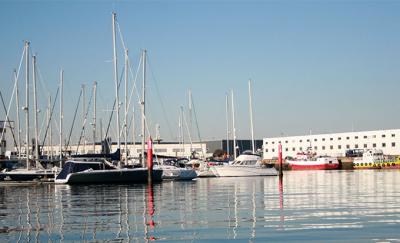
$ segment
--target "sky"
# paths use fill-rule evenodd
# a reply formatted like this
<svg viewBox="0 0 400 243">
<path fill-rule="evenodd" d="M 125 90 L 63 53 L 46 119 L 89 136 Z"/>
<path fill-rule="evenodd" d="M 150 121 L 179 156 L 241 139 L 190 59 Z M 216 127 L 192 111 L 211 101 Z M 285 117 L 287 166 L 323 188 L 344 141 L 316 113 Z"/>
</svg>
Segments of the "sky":
<svg viewBox="0 0 400 243">
<path fill-rule="evenodd" d="M 255 138 L 324 133 L 399 128 L 400 118 L 398 95 L 400 87 L 400 1 L 343 1 L 339 0 L 323 1 L 205 1 L 23 1 L 0 0 L 0 89 L 8 106 L 13 90 L 13 69 L 18 68 L 25 39 L 31 42 L 31 54 L 37 55 L 38 79 L 38 97 L 41 125 L 49 94 L 54 97 L 58 86 L 60 69 L 64 69 L 64 133 L 69 133 L 82 84 L 86 85 L 86 102 L 88 102 L 94 81 L 98 81 L 97 106 L 98 127 L 100 118 L 105 129 L 115 96 L 115 88 L 113 75 L 112 12 L 116 12 L 120 33 L 117 39 L 118 67 L 119 77 L 123 71 L 124 53 L 121 38 L 129 50 L 132 73 L 136 73 L 142 49 L 146 49 L 148 54 L 146 101 L 147 119 L 149 130 L 154 138 L 156 124 L 160 125 L 160 135 L 165 141 L 178 140 L 179 107 L 183 107 L 192 140 L 226 139 L 226 97 L 233 89 L 234 97 L 236 137 L 242 139 L 250 139 L 250 126 L 248 80 L 252 80 L 253 117 Z M 19 80 L 20 102 L 25 103 L 24 71 L 22 67 Z M 192 91 L 195 113 L 190 124 L 188 108 L 188 90 Z M 78 110 L 78 116 L 73 133 L 76 139 L 82 127 L 82 111 Z M 139 113 L 138 98 L 134 94 L 135 114 Z M 15 120 L 15 104 L 13 102 L 10 117 Z M 53 118 L 58 122 L 58 103 Z M 116 124 L 113 119 L 111 134 L 115 134 Z M 120 87 L 120 98 L 124 98 L 124 88 Z M 121 124 L 125 113 L 121 104 Z M 139 120 L 135 118 L 136 130 L 140 128 Z M 141 81 L 139 77 L 135 83 L 140 89 Z M 0 109 L 1 118 L 5 118 L 4 109 Z M 131 76 L 129 88 L 130 94 L 133 80 Z M 92 107 L 87 118 L 92 118 Z M 32 83 L 29 91 L 32 98 Z M 232 127 L 231 116 L 228 125 Z M 185 131 L 185 141 L 189 137 Z"/>
</svg>

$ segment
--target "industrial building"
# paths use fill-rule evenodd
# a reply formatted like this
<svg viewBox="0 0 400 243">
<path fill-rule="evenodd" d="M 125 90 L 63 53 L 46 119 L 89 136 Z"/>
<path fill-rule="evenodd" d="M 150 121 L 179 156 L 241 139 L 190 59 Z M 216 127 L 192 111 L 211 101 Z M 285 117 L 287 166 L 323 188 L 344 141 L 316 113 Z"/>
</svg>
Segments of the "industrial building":
<svg viewBox="0 0 400 243">
<path fill-rule="evenodd" d="M 318 155 L 338 156 L 345 156 L 346 151 L 350 149 L 381 149 L 385 155 L 400 155 L 400 129 L 391 129 L 389 130 L 361 131 L 357 132 L 332 133 L 322 134 L 280 137 L 264 138 L 263 141 L 263 159 L 271 159 L 278 156 L 278 148 L 279 142 L 282 146 L 283 156 L 285 157 L 289 156 L 294 157 L 298 153 L 310 149 Z"/>
</svg>

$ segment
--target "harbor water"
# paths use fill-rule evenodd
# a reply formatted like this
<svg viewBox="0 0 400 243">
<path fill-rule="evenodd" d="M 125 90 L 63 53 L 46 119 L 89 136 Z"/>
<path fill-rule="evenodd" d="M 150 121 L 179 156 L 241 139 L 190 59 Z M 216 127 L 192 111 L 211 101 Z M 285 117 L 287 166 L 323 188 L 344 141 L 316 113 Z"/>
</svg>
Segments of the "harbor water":
<svg viewBox="0 0 400 243">
<path fill-rule="evenodd" d="M 167 242 L 219 242 L 224 241 L 253 242 L 380 242 L 400 242 L 400 170 L 358 170 L 352 171 L 336 170 L 334 171 L 286 171 L 282 180 L 277 177 L 209 178 L 199 178 L 193 181 L 168 181 L 152 185 L 99 185 L 9 184 L 0 184 L 0 242 L 93 242 L 101 241 L 134 242 L 160 241 Z"/>
</svg>

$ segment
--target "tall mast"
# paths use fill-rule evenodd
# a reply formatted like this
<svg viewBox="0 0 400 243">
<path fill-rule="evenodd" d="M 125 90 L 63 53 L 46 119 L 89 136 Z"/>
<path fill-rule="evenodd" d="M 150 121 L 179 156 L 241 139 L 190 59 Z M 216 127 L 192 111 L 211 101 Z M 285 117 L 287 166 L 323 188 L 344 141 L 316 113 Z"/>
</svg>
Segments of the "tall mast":
<svg viewBox="0 0 400 243">
<path fill-rule="evenodd" d="M 124 129 L 124 143 L 125 147 L 124 152 L 125 156 L 125 163 L 127 163 L 128 154 L 127 141 L 128 132 L 127 128 L 128 112 L 128 64 L 128 49 L 126 49 L 125 52 L 125 109 Z"/>
<path fill-rule="evenodd" d="M 255 152 L 255 146 L 254 135 L 253 118 L 252 102 L 251 87 L 251 79 L 249 79 L 248 84 L 249 100 L 250 119 L 251 129 L 252 148 L 253 155 Z"/>
<path fill-rule="evenodd" d="M 143 167 L 146 167 L 146 160 L 144 159 L 145 151 L 145 121 L 145 94 L 146 72 L 146 50 L 143 50 L 142 56 L 143 68 L 142 75 L 143 73 L 142 86 L 142 103 L 141 101 L 142 115 L 141 133 L 142 135 L 142 148 L 141 153 L 142 163 Z"/>
<path fill-rule="evenodd" d="M 28 170 L 30 169 L 29 156 L 29 139 L 30 141 L 29 132 L 29 47 L 30 43 L 27 41 L 25 41 L 25 75 L 26 73 L 25 80 L 26 82 L 25 105 L 24 109 L 26 113 L 25 118 L 26 118 L 25 129 L 26 144 L 25 148 L 26 164 Z"/>
<path fill-rule="evenodd" d="M 86 144 L 85 127 L 85 116 L 86 112 L 85 95 L 85 84 L 82 84 L 82 126 L 83 132 L 82 130 L 83 144 L 83 148 L 85 154 L 86 152 Z"/>
<path fill-rule="evenodd" d="M 37 101 L 37 97 L 36 70 L 36 57 L 35 54 L 32 58 L 33 65 L 32 69 L 33 75 L 32 73 L 33 78 L 33 82 L 34 108 L 34 119 L 35 143 L 35 155 L 36 167 L 39 167 L 37 166 L 39 163 L 39 147 L 38 140 L 39 142 L 38 135 L 38 119 L 37 114 L 38 110 Z"/>
<path fill-rule="evenodd" d="M 94 100 L 93 115 L 93 153 L 95 153 L 96 146 L 96 105 L 97 89 L 97 82 L 95 81 L 93 85 Z"/>
<path fill-rule="evenodd" d="M 233 144 L 234 156 L 235 161 L 237 156 L 236 141 L 236 137 L 235 120 L 234 103 L 234 94 L 232 89 L 231 91 L 231 95 L 232 111 L 232 119 L 233 135 Z"/>
<path fill-rule="evenodd" d="M 118 82 L 118 78 L 117 61 L 116 42 L 116 14 L 114 11 L 112 14 L 113 42 L 113 53 L 114 73 L 115 89 L 116 109 L 117 131 L 117 149 L 120 149 L 120 130 L 119 105 L 120 107 L 119 101 Z M 119 164 L 120 167 L 120 161 L 118 164 Z"/>
<path fill-rule="evenodd" d="M 17 124 L 18 134 L 17 132 L 18 144 L 18 159 L 20 162 L 21 156 L 21 134 L 19 110 L 19 90 L 18 85 L 19 87 L 18 80 L 16 70 L 14 70 L 14 75 L 16 90 L 16 110 Z"/>
<path fill-rule="evenodd" d="M 189 90 L 189 107 L 188 105 L 189 113 L 189 135 L 190 137 L 193 129 L 192 128 L 192 93 L 190 89 Z M 192 153 L 192 141 L 190 141 L 190 153 Z"/>
<path fill-rule="evenodd" d="M 230 154 L 229 143 L 229 117 L 228 119 L 229 115 L 229 103 L 228 94 L 226 94 L 226 140 L 227 138 L 226 145 L 226 151 L 229 159 Z"/>
<path fill-rule="evenodd" d="M 60 165 L 62 165 L 62 160 L 63 158 L 62 151 L 63 141 L 62 143 L 63 133 L 63 84 L 64 80 L 63 73 L 64 73 L 62 69 L 60 71 L 60 122 L 59 120 L 60 126 L 59 124 L 60 128 L 59 147 L 59 153 Z"/>
<path fill-rule="evenodd" d="M 183 106 L 181 106 L 180 109 L 180 130 L 182 145 L 182 157 L 184 157 L 185 146 L 184 145 L 185 141 L 184 143 L 184 133 L 183 124 L 184 120 L 183 122 L 184 117 Z"/>
<path fill-rule="evenodd" d="M 50 156 L 50 160 L 53 161 L 53 150 L 52 135 L 52 131 L 51 114 L 51 96 L 49 95 L 48 99 L 48 103 L 47 116 L 48 114 L 47 123 L 47 127 L 49 127 L 49 142 Z"/>
</svg>

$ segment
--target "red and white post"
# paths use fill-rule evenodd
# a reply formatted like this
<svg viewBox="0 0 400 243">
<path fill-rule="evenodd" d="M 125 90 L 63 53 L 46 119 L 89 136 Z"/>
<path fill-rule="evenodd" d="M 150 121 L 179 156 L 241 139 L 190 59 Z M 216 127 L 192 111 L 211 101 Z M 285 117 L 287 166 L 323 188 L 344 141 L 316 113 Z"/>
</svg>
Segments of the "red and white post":
<svg viewBox="0 0 400 243">
<path fill-rule="evenodd" d="M 283 174 L 283 167 L 282 152 L 282 145 L 283 144 L 279 143 L 278 148 L 278 154 L 279 170 L 279 175 L 282 176 Z"/>
<path fill-rule="evenodd" d="M 153 162 L 153 143 L 151 138 L 150 136 L 147 142 L 147 161 L 148 175 L 148 179 L 150 183 L 152 180 Z"/>
</svg>

